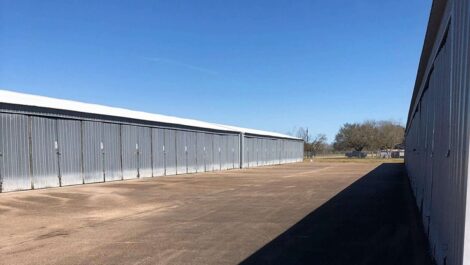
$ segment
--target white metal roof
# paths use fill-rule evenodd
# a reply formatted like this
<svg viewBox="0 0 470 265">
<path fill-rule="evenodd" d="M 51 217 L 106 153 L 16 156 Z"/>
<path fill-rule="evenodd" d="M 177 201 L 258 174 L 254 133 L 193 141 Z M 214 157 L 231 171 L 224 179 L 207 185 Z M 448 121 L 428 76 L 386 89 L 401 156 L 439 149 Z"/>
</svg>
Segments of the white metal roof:
<svg viewBox="0 0 470 265">
<path fill-rule="evenodd" d="M 31 106 L 79 112 L 93 114 L 104 115 L 127 118 L 172 124 L 218 130 L 237 132 L 282 138 L 299 139 L 294 137 L 278 133 L 238 127 L 211 123 L 197 120 L 181 118 L 170 116 L 130 110 L 122 108 L 111 107 L 107 106 L 53 98 L 28 94 L 4 90 L 0 90 L 0 102 L 19 105 Z"/>
<path fill-rule="evenodd" d="M 240 127 L 225 125 L 219 125 L 232 130 L 234 130 L 245 133 L 259 135 L 263 135 L 276 137 L 293 139 L 300 140 L 302 139 L 294 137 L 287 135 L 278 133 L 265 131 L 262 130 L 252 129 Z"/>
</svg>

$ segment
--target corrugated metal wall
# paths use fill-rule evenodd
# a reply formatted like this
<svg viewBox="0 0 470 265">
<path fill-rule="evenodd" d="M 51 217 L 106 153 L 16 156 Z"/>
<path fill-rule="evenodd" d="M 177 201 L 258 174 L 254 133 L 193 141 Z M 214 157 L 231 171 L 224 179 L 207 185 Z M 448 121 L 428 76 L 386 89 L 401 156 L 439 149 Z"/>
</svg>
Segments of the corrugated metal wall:
<svg viewBox="0 0 470 265">
<path fill-rule="evenodd" d="M 188 132 L 186 133 L 187 139 L 187 168 L 188 168 L 187 172 L 189 173 L 193 173 L 197 172 L 197 166 L 198 168 L 197 161 L 197 151 L 196 132 Z"/>
<path fill-rule="evenodd" d="M 300 162 L 303 160 L 303 142 L 294 140 L 278 139 L 266 138 L 249 136 L 245 136 L 244 139 L 245 146 L 243 167 L 254 167 L 266 165 L 271 165 L 287 163 Z M 237 147 L 238 145 L 238 139 L 237 141 Z"/>
<path fill-rule="evenodd" d="M 206 171 L 213 171 L 214 169 L 214 152 L 213 141 L 214 139 L 213 134 L 205 133 L 204 137 L 205 151 L 206 152 L 205 163 Z"/>
<path fill-rule="evenodd" d="M 176 135 L 177 159 L 177 168 L 176 173 L 179 174 L 186 174 L 187 172 L 187 132 L 185 131 L 176 131 Z"/>
<path fill-rule="evenodd" d="M 143 126 L 96 121 L 68 119 L 0 113 L 0 168 L 1 192 L 52 187 L 168 175 L 202 172 L 240 168 L 240 135 L 158 128 Z M 282 148 L 277 148 L 278 142 L 287 141 L 260 137 L 244 137 L 245 151 L 243 168 L 275 164 L 275 157 L 281 157 Z"/>
<path fill-rule="evenodd" d="M 205 134 L 201 132 L 198 132 L 196 138 L 197 136 L 196 143 L 197 141 L 196 152 L 197 168 L 197 172 L 204 172 L 206 171 L 205 160 L 206 162 L 206 157 L 205 138 Z"/>
<path fill-rule="evenodd" d="M 405 160 L 409 178 L 428 238 L 432 254 L 439 265 L 470 264 L 470 258 L 470 222 L 470 214 L 467 202 L 468 193 L 469 125 L 468 117 L 469 109 L 469 75 L 470 19 L 470 5 L 468 0 L 448 1 L 427 67 L 425 75 L 421 84 L 417 84 L 418 91 L 415 103 L 411 107 L 411 112 L 406 132 L 406 151 Z M 434 9 L 432 14 L 437 14 Z"/>
<path fill-rule="evenodd" d="M 102 123 L 98 122 L 83 121 L 82 124 L 83 146 L 83 171 L 84 183 L 104 182 L 103 156 L 102 151 L 103 144 L 101 140 L 102 136 Z"/>
<path fill-rule="evenodd" d="M 234 135 L 233 138 L 233 142 L 234 142 L 233 146 L 234 150 L 234 167 L 232 168 L 239 168 L 240 166 L 240 155 L 241 150 L 240 141 L 240 136 L 238 135 Z"/>
<path fill-rule="evenodd" d="M 177 172 L 176 168 L 177 166 L 177 161 L 176 140 L 176 131 L 174 130 L 166 129 L 164 130 L 165 136 L 165 147 L 164 145 L 165 151 L 165 175 L 175 175 Z"/>
<path fill-rule="evenodd" d="M 152 135 L 151 128 L 147 127 L 138 127 L 138 169 L 140 178 L 145 178 L 152 177 Z"/>
<path fill-rule="evenodd" d="M 57 139 L 57 129 L 56 121 L 57 120 L 39 117 L 31 117 L 31 146 L 32 178 L 34 189 L 52 187 L 59 187 L 60 185 L 59 178 L 57 146 L 58 146 Z"/>
<path fill-rule="evenodd" d="M 121 159 L 122 150 L 121 149 L 121 126 L 117 124 L 103 123 L 103 132 L 102 136 L 103 150 L 102 150 L 104 157 L 104 163 L 105 181 L 110 181 L 121 180 L 123 179 Z"/>
<path fill-rule="evenodd" d="M 152 154 L 153 164 L 153 176 L 161 176 L 165 175 L 165 148 L 164 129 L 160 129 L 154 128 L 152 130 L 152 148 L 153 156 Z"/>
<path fill-rule="evenodd" d="M 213 134 L 213 169 L 211 170 L 221 170 L 221 146 L 220 142 L 221 142 L 220 138 L 221 136 L 217 134 Z"/>
<path fill-rule="evenodd" d="M 2 187 L 3 191 L 9 191 L 29 189 L 31 188 L 30 166 L 29 154 L 28 131 L 28 117 L 23 115 L 0 114 L 0 148 L 1 167 Z"/>
<path fill-rule="evenodd" d="M 123 175 L 123 179 L 131 179 L 138 178 L 138 153 L 139 149 L 138 138 L 138 130 L 136 126 L 126 125 L 122 125 L 121 129 L 122 151 L 122 161 Z"/>
<path fill-rule="evenodd" d="M 220 165 L 221 170 L 225 170 L 228 169 L 228 137 L 224 135 L 221 135 L 220 138 L 220 159 L 221 167 Z"/>
<path fill-rule="evenodd" d="M 252 154 L 252 152 L 251 139 L 243 136 L 243 140 L 244 150 L 242 150 L 244 154 L 243 155 L 243 163 L 242 167 L 245 168 L 249 168 L 250 166 L 250 161 Z"/>
<path fill-rule="evenodd" d="M 82 145 L 82 135 L 81 122 L 74 120 L 57 120 L 58 141 L 59 163 L 59 170 L 61 182 L 61 186 L 83 184 L 84 182 L 82 172 L 83 168 Z"/>
</svg>

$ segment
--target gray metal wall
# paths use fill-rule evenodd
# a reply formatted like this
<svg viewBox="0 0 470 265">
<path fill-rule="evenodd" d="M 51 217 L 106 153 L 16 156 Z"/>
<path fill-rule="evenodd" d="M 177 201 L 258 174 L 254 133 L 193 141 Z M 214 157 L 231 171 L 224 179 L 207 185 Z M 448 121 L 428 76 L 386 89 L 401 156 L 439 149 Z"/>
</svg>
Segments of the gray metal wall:
<svg viewBox="0 0 470 265">
<path fill-rule="evenodd" d="M 29 155 L 28 130 L 28 117 L 23 115 L 0 114 L 0 156 L 1 160 L 0 165 L 0 177 L 2 177 L 2 191 L 8 191 L 31 189 L 31 178 L 29 170 L 30 166 Z"/>
<path fill-rule="evenodd" d="M 140 178 L 145 178 L 152 177 L 152 133 L 151 128 L 147 127 L 138 127 L 138 170 Z"/>
<path fill-rule="evenodd" d="M 160 129 L 154 128 L 152 130 L 152 148 L 153 156 L 152 154 L 153 164 L 153 176 L 161 176 L 165 175 L 165 146 L 164 129 Z"/>
<path fill-rule="evenodd" d="M 187 172 L 187 142 L 186 144 L 187 138 L 187 132 L 185 131 L 176 131 L 176 141 L 177 153 L 176 151 L 177 157 L 177 166 L 176 173 L 179 174 L 186 174 Z"/>
<path fill-rule="evenodd" d="M 244 167 L 278 164 L 283 156 L 283 148 L 279 148 L 279 143 L 286 142 L 285 146 L 298 144 L 298 141 L 293 141 L 260 137 L 244 137 L 246 151 L 241 150 L 239 134 L 200 132 L 179 129 L 155 128 L 133 124 L 120 124 L 107 121 L 96 121 L 4 113 L 0 113 L 0 168 L 1 192 L 42 188 L 139 178 L 222 170 Z M 241 152 L 244 152 L 244 164 L 240 165 Z"/>
<path fill-rule="evenodd" d="M 61 183 L 61 186 L 83 184 L 84 182 L 82 171 L 83 167 L 82 148 L 82 137 L 81 122 L 74 120 L 57 120 L 58 142 L 59 166 L 59 171 Z"/>
<path fill-rule="evenodd" d="M 121 139 L 121 126 L 117 124 L 103 123 L 103 131 L 102 138 L 103 148 L 102 152 L 103 152 L 104 167 L 105 181 L 123 180 L 122 168 L 121 153 L 122 153 L 121 146 L 122 148 Z"/>
<path fill-rule="evenodd" d="M 296 140 L 279 139 L 250 136 L 244 136 L 244 142 L 245 146 L 243 167 L 254 167 L 266 165 L 272 165 L 288 163 L 301 162 L 303 159 L 303 142 Z"/>
<path fill-rule="evenodd" d="M 212 170 L 216 171 L 217 170 L 221 170 L 221 136 L 217 134 L 214 134 L 212 135 L 213 139 L 213 161 L 212 166 L 213 164 Z"/>
<path fill-rule="evenodd" d="M 122 149 L 122 161 L 123 175 L 123 179 L 131 179 L 138 178 L 138 151 L 139 147 L 138 140 L 138 129 L 136 126 L 126 125 L 122 125 L 121 129 Z"/>
<path fill-rule="evenodd" d="M 197 172 L 198 165 L 197 164 L 197 137 L 196 132 L 187 132 L 186 137 L 187 135 L 187 141 L 186 139 L 187 147 L 187 168 L 188 168 L 187 172 L 189 173 L 193 173 Z"/>
<path fill-rule="evenodd" d="M 165 175 L 175 175 L 177 172 L 177 160 L 176 139 L 176 130 L 165 129 L 164 131 L 165 143 L 164 150 L 165 148 Z"/>
<path fill-rule="evenodd" d="M 431 45 L 432 49 L 426 68 L 423 80 L 415 86 L 416 97 L 412 102 L 406 133 L 406 149 L 405 160 L 409 178 L 422 219 L 432 254 L 439 265 L 470 264 L 470 252 L 469 211 L 467 201 L 468 194 L 469 124 L 468 118 L 469 108 L 469 59 L 470 5 L 469 1 L 457 0 L 447 2 L 447 7 L 440 10 L 435 9 L 446 1 L 435 1 L 431 18 L 443 10 L 443 13 L 434 43 L 425 43 L 425 47 Z M 428 28 L 428 33 L 433 29 Z"/>
<path fill-rule="evenodd" d="M 214 152 L 213 143 L 214 139 L 213 134 L 205 133 L 204 136 L 204 145 L 206 154 L 205 161 L 205 165 L 206 171 L 213 171 L 214 169 Z"/>
<path fill-rule="evenodd" d="M 31 117 L 31 133 L 32 181 L 33 188 L 37 189 L 39 188 L 56 187 L 60 186 L 59 178 L 57 146 L 58 148 L 57 135 L 57 127 L 56 120 L 38 117 Z"/>
<path fill-rule="evenodd" d="M 205 172 L 206 170 L 206 153 L 205 138 L 205 134 L 201 132 L 197 132 L 196 139 L 197 144 L 196 149 L 196 154 L 197 172 Z"/>
<path fill-rule="evenodd" d="M 96 122 L 85 121 L 82 123 L 83 147 L 83 173 L 84 183 L 104 182 L 104 163 L 102 151 L 103 146 L 102 139 L 102 123 Z"/>
</svg>

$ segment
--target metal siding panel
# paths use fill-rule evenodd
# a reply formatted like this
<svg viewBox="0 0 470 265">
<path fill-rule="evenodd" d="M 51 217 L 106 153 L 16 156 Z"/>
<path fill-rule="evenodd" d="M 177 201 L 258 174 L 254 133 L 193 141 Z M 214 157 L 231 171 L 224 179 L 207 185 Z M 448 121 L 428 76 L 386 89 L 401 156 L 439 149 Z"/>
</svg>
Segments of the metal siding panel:
<svg viewBox="0 0 470 265">
<path fill-rule="evenodd" d="M 289 151 L 287 149 L 289 148 L 289 144 L 287 140 L 282 140 L 283 149 L 282 154 L 283 152 L 283 162 L 284 164 L 289 163 Z"/>
<path fill-rule="evenodd" d="M 227 168 L 229 169 L 233 169 L 235 166 L 235 157 L 234 140 L 234 136 L 232 135 L 228 135 L 227 138 L 228 142 L 227 146 L 228 154 L 227 164 L 228 164 Z"/>
<path fill-rule="evenodd" d="M 204 144 L 205 146 L 206 156 L 205 161 L 206 171 L 213 171 L 214 169 L 213 151 L 214 151 L 213 145 L 214 135 L 212 134 L 207 134 L 206 132 L 205 136 L 205 140 Z"/>
<path fill-rule="evenodd" d="M 123 179 L 121 159 L 122 152 L 121 147 L 121 133 L 120 124 L 115 124 L 105 123 L 101 126 L 103 126 L 103 136 L 102 136 L 104 159 L 104 167 L 105 181 L 114 181 Z"/>
<path fill-rule="evenodd" d="M 234 157 L 234 168 L 240 168 L 240 136 L 236 135 L 234 137 L 233 135 L 233 139 Z"/>
<path fill-rule="evenodd" d="M 271 147 L 270 143 L 271 145 L 271 139 L 265 139 L 265 165 L 270 165 L 271 160 L 270 155 Z"/>
<path fill-rule="evenodd" d="M 151 132 L 151 128 L 147 127 L 138 127 L 138 155 L 139 177 L 144 178 L 152 177 L 152 145 Z"/>
<path fill-rule="evenodd" d="M 165 132 L 165 175 L 175 175 L 177 171 L 176 167 L 177 163 L 176 139 L 176 132 L 175 130 L 165 129 L 164 134 Z"/>
<path fill-rule="evenodd" d="M 263 164 L 264 166 L 268 165 L 269 160 L 268 155 L 268 150 L 269 140 L 265 138 L 263 138 Z"/>
<path fill-rule="evenodd" d="M 241 139 L 240 136 L 237 136 L 236 145 L 236 151 L 238 154 L 236 159 L 237 163 L 237 168 L 240 168 L 242 164 L 240 164 L 244 161 L 241 161 L 242 157 L 241 151 L 242 152 L 243 152 L 242 148 L 243 148 L 241 141 L 240 143 Z"/>
<path fill-rule="evenodd" d="M 269 165 L 274 165 L 274 157 L 276 153 L 276 143 L 274 139 L 270 139 L 269 142 L 269 149 L 268 153 L 269 159 Z"/>
<path fill-rule="evenodd" d="M 215 134 L 214 133 L 213 144 L 213 169 L 214 171 L 218 171 L 221 170 L 221 156 L 220 137 L 222 136 Z"/>
<path fill-rule="evenodd" d="M 258 139 L 256 138 L 251 138 L 251 145 L 252 155 L 250 161 L 250 167 L 257 167 L 258 165 Z"/>
<path fill-rule="evenodd" d="M 263 164 L 263 154 L 264 150 L 263 145 L 263 139 L 259 138 L 258 137 L 256 141 L 257 157 L 257 161 L 256 166 L 262 166 Z"/>
<path fill-rule="evenodd" d="M 29 154 L 30 152 L 28 136 L 29 130 L 28 117 L 23 115 L 7 114 L 0 114 L 0 148 L 2 148 L 0 151 L 1 165 L 2 189 L 3 192 L 10 191 L 31 189 L 30 164 Z"/>
<path fill-rule="evenodd" d="M 273 139 L 268 139 L 267 142 L 267 163 L 268 165 L 272 165 L 273 163 L 273 154 L 275 153 Z"/>
<path fill-rule="evenodd" d="M 138 149 L 138 130 L 136 126 L 126 125 L 121 125 L 122 153 L 122 161 L 123 175 L 123 179 L 133 179 L 138 178 L 138 154 L 137 156 Z"/>
<path fill-rule="evenodd" d="M 244 149 L 243 151 L 245 152 L 244 157 L 244 168 L 249 168 L 250 166 L 250 162 L 252 155 L 253 152 L 250 138 L 249 138 L 245 136 L 244 143 Z"/>
<path fill-rule="evenodd" d="M 234 153 L 233 144 L 234 146 L 233 139 L 233 135 L 228 135 L 227 138 L 227 169 L 233 169 L 234 167 Z"/>
<path fill-rule="evenodd" d="M 205 146 L 205 134 L 200 132 L 198 132 L 196 138 L 197 145 L 196 148 L 197 172 L 205 172 L 206 149 Z"/>
<path fill-rule="evenodd" d="M 257 166 L 263 166 L 264 164 L 264 139 L 260 138 L 258 138 L 258 161 Z"/>
<path fill-rule="evenodd" d="M 177 174 L 186 174 L 187 172 L 187 147 L 186 140 L 187 136 L 185 131 L 176 130 L 176 137 L 177 157 Z"/>
<path fill-rule="evenodd" d="M 257 166 L 263 166 L 264 158 L 264 143 L 262 138 L 258 138 L 257 141 Z"/>
<path fill-rule="evenodd" d="M 84 121 L 82 122 L 83 150 L 83 177 L 85 183 L 104 182 L 103 157 L 101 148 L 103 144 L 101 140 L 102 134 L 102 124 L 98 122 Z"/>
<path fill-rule="evenodd" d="M 188 173 L 193 173 L 197 172 L 197 153 L 196 132 L 186 132 L 187 136 L 186 141 L 187 139 L 187 159 Z"/>
<path fill-rule="evenodd" d="M 254 147 L 253 138 L 246 138 L 246 145 L 248 149 L 247 160 L 247 167 L 249 168 L 253 167 L 253 163 L 256 152 Z"/>
<path fill-rule="evenodd" d="M 152 155 L 153 163 L 153 175 L 156 176 L 161 176 L 165 175 L 165 166 L 164 155 L 165 151 L 164 144 L 165 146 L 164 137 L 164 129 L 160 129 L 154 128 L 152 130 L 152 147 L 153 157 Z"/>
<path fill-rule="evenodd" d="M 57 122 L 58 139 L 59 157 L 59 167 L 61 179 L 61 185 L 63 186 L 81 184 L 83 183 L 82 166 L 82 149 L 81 122 L 74 120 L 67 120 L 59 119 Z"/>
<path fill-rule="evenodd" d="M 227 136 L 225 135 L 221 135 L 220 138 L 220 145 L 221 151 L 220 155 L 221 163 L 221 170 L 226 170 L 227 168 L 228 153 L 227 146 Z"/>
<path fill-rule="evenodd" d="M 60 185 L 59 179 L 58 156 L 56 146 L 58 146 L 57 139 L 57 133 L 56 120 L 47 118 L 35 117 L 31 117 L 31 147 L 32 173 L 33 185 L 35 189 L 51 187 L 59 187 Z"/>
<path fill-rule="evenodd" d="M 232 136 L 230 135 L 226 135 L 225 138 L 226 155 L 225 160 L 225 169 L 232 169 L 233 167 L 233 161 L 232 142 Z"/>
<path fill-rule="evenodd" d="M 453 14 L 446 43 L 441 46 L 440 37 L 434 45 L 434 50 L 427 71 L 431 73 L 418 86 L 421 92 L 421 97 L 416 99 L 417 105 L 412 111 L 406 132 L 405 144 L 406 148 L 405 162 L 410 183 L 423 219 L 432 253 L 437 264 L 467 264 L 470 259 L 470 238 L 468 234 L 469 218 L 468 187 L 468 160 L 469 156 L 468 115 L 468 83 L 470 82 L 468 73 L 470 36 L 468 34 L 470 27 L 468 18 L 470 14 L 470 6 L 468 2 L 458 0 L 449 2 L 448 14 Z M 444 19 L 439 34 L 444 35 L 443 29 L 447 26 L 447 19 Z"/>
<path fill-rule="evenodd" d="M 250 138 L 250 144 L 252 152 L 251 155 L 249 165 L 249 167 L 257 167 L 258 163 L 258 147 L 257 142 L 258 142 L 257 138 Z"/>
</svg>

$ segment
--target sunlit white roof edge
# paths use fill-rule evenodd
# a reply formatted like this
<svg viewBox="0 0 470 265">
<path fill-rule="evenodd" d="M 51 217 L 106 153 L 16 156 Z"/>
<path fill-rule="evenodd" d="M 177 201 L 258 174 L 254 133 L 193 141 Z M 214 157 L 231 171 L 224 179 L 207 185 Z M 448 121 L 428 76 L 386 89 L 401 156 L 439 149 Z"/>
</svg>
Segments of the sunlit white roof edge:
<svg viewBox="0 0 470 265">
<path fill-rule="evenodd" d="M 206 122 L 197 120 L 181 118 L 170 116 L 145 112 L 137 111 L 121 108 L 81 102 L 29 94 L 0 89 L 0 102 L 10 104 L 30 106 L 48 108 L 86 113 L 135 119 L 172 124 L 225 131 L 238 132 L 283 138 L 298 139 L 294 137 L 277 133 L 225 125 Z"/>
<path fill-rule="evenodd" d="M 219 124 L 219 125 L 229 129 L 231 130 L 235 130 L 241 132 L 249 134 L 258 135 L 263 135 L 281 138 L 285 138 L 297 140 L 302 140 L 302 139 L 288 135 L 284 134 L 266 131 L 254 129 L 252 129 L 240 127 Z"/>
</svg>

